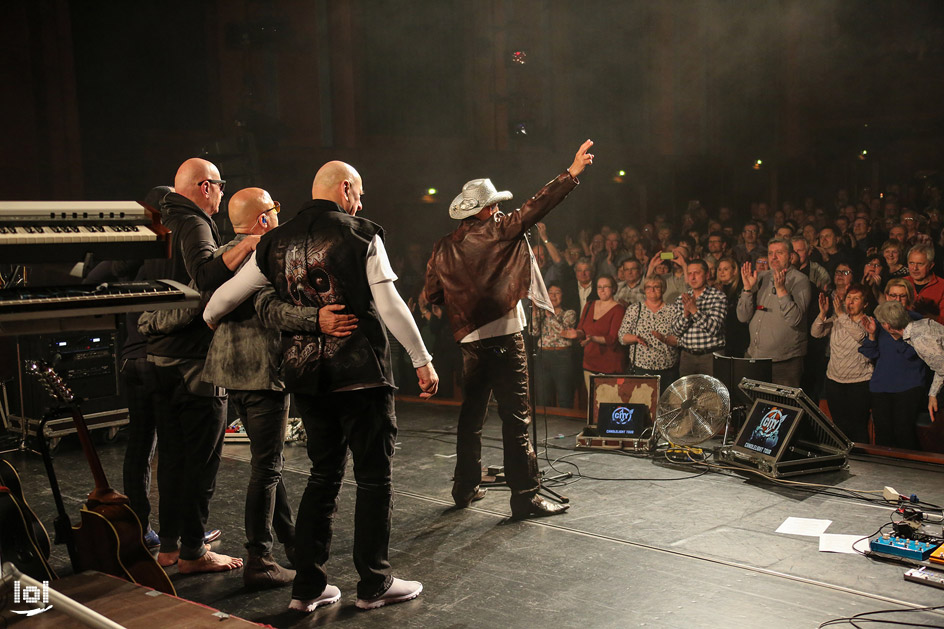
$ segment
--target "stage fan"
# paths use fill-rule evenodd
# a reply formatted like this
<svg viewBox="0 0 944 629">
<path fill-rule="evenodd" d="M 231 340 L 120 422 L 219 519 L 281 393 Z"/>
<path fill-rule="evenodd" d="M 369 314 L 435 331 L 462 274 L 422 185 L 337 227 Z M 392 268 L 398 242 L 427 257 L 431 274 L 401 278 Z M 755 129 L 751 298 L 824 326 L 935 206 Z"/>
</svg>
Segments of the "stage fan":
<svg viewBox="0 0 944 629">
<path fill-rule="evenodd" d="M 657 431 L 671 444 L 685 446 L 695 446 L 711 438 L 726 424 L 730 410 L 730 396 L 728 390 L 721 381 L 706 375 L 696 374 L 683 377 L 668 386 L 662 394 L 659 401 L 655 426 Z"/>
</svg>

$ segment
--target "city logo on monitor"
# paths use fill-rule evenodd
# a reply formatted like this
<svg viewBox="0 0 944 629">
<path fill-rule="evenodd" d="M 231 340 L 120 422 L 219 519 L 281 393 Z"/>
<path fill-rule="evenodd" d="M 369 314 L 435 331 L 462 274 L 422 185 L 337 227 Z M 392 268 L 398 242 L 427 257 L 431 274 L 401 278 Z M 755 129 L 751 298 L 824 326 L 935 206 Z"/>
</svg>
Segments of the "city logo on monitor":
<svg viewBox="0 0 944 629">
<path fill-rule="evenodd" d="M 625 425 L 632 421 L 634 409 L 630 409 L 624 406 L 619 406 L 613 410 L 611 417 L 614 424 L 621 425 Z"/>
<path fill-rule="evenodd" d="M 760 422 L 753 432 L 750 441 L 755 442 L 759 441 L 770 448 L 776 446 L 779 441 L 779 431 L 781 426 L 787 417 L 781 409 L 773 407 L 762 418 Z"/>
</svg>

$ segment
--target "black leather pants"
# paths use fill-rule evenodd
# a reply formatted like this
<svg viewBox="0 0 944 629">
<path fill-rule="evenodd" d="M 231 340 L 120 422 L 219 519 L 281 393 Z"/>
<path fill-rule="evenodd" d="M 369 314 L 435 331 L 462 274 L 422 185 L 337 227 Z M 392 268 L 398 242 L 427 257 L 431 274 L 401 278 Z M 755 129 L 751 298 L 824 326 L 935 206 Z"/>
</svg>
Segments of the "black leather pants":
<svg viewBox="0 0 944 629">
<path fill-rule="evenodd" d="M 488 412 L 489 393 L 494 392 L 502 425 L 505 477 L 514 494 L 534 494 L 540 486 L 537 462 L 528 432 L 531 422 L 528 405 L 528 383 L 527 360 L 522 334 L 509 335 L 461 344 L 464 371 L 463 402 L 459 416 L 457 436 L 457 460 L 455 472 L 455 483 L 461 490 L 477 487 L 481 479 L 481 433 Z"/>
</svg>

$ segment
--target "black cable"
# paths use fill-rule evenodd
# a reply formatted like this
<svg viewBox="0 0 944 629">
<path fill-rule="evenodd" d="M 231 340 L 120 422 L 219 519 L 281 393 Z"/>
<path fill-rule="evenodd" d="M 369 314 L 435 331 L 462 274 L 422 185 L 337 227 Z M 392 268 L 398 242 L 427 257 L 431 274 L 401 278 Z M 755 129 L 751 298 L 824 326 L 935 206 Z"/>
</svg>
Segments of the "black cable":
<svg viewBox="0 0 944 629">
<path fill-rule="evenodd" d="M 852 616 L 832 619 L 821 623 L 818 628 L 847 623 L 855 627 L 860 627 L 855 621 L 860 620 L 866 622 L 876 623 L 877 622 L 901 626 L 926 627 L 931 628 L 944 629 L 944 625 L 917 623 L 880 619 L 865 618 L 868 616 L 879 614 L 906 613 L 912 613 L 928 611 L 938 611 L 944 609 L 944 606 L 930 606 L 928 607 L 901 609 L 892 609 L 878 610 L 867 612 L 863 612 Z"/>
</svg>

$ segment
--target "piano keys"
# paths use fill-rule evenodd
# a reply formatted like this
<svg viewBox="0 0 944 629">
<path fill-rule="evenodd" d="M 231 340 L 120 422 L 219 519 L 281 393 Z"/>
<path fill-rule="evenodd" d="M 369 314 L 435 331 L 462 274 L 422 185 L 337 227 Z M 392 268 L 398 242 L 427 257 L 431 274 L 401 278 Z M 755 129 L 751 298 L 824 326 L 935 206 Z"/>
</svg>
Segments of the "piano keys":
<svg viewBox="0 0 944 629">
<path fill-rule="evenodd" d="M 80 262 L 91 253 L 97 260 L 118 259 L 168 258 L 170 253 L 170 232 L 160 223 L 160 212 L 132 201 L 0 201 L 0 263 L 23 264 L 43 262 Z"/>
<path fill-rule="evenodd" d="M 145 280 L 143 281 L 109 282 L 97 286 L 83 285 L 20 287 L 0 289 L 0 335 L 36 334 L 75 330 L 112 329 L 115 325 L 116 316 L 131 312 L 177 308 L 192 308 L 201 304 L 200 294 L 192 288 L 171 280 Z"/>
</svg>

